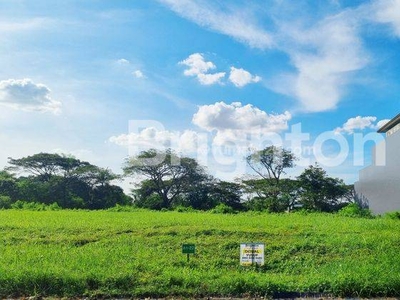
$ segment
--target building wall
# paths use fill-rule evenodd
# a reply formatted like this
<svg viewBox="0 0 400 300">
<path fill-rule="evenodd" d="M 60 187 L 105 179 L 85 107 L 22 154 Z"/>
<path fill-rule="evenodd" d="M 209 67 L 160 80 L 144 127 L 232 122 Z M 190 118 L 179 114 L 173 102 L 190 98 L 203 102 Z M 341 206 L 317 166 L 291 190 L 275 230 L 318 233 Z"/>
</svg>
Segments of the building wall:
<svg viewBox="0 0 400 300">
<path fill-rule="evenodd" d="M 386 137 L 386 140 L 377 145 L 374 150 L 373 153 L 372 165 L 361 170 L 359 174 L 359 181 L 355 183 L 355 189 L 357 198 L 361 201 L 368 204 L 369 208 L 376 214 L 382 214 L 389 211 L 400 210 L 400 130 Z"/>
</svg>

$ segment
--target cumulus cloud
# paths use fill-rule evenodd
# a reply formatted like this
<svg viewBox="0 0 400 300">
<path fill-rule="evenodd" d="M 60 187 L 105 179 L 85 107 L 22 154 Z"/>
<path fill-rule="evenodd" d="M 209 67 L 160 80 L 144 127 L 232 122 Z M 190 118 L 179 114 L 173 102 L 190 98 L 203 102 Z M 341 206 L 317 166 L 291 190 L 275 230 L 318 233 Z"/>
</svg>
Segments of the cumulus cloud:
<svg viewBox="0 0 400 300">
<path fill-rule="evenodd" d="M 229 80 L 237 87 L 242 87 L 250 83 L 255 83 L 260 81 L 261 77 L 258 76 L 254 76 L 249 72 L 241 68 L 239 68 L 231 67 L 230 72 Z"/>
<path fill-rule="evenodd" d="M 391 121 L 388 119 L 381 120 L 377 122 L 376 123 L 377 117 L 373 116 L 367 116 L 365 117 L 359 116 L 348 119 L 345 123 L 344 123 L 342 127 L 338 127 L 333 131 L 337 134 L 344 133 L 349 134 L 353 134 L 355 131 L 360 130 L 369 129 L 376 130 L 380 128 L 385 125 L 388 121 Z"/>
<path fill-rule="evenodd" d="M 400 0 L 378 0 L 374 6 L 374 11 L 375 13 L 374 17 L 375 21 L 388 24 L 392 27 L 394 34 L 400 37 Z"/>
<path fill-rule="evenodd" d="M 385 125 L 391 120 L 389 119 L 384 119 L 379 121 L 378 120 L 376 127 L 376 129 L 380 129 L 381 128 Z"/>
<path fill-rule="evenodd" d="M 282 114 L 269 114 L 252 105 L 243 105 L 239 102 L 228 104 L 221 102 L 214 103 L 216 104 L 200 106 L 196 114 L 193 115 L 192 122 L 204 131 L 186 130 L 182 132 L 166 130 L 162 128 L 150 127 L 146 127 L 138 132 L 131 132 L 127 134 L 116 135 L 109 138 L 109 142 L 129 148 L 130 153 L 137 154 L 138 152 L 152 148 L 160 149 L 171 148 L 179 152 L 186 154 L 196 154 L 204 157 L 208 153 L 210 149 L 214 151 L 216 147 L 236 144 L 236 151 L 242 149 L 247 150 L 249 146 L 259 145 L 261 141 L 273 134 L 278 135 L 276 134 L 288 128 L 288 122 L 291 118 L 291 114 L 287 111 Z"/>
<path fill-rule="evenodd" d="M 184 65 L 189 68 L 184 71 L 184 75 L 189 76 L 196 76 L 199 82 L 203 85 L 210 85 L 222 82 L 220 80 L 225 77 L 225 72 L 220 72 L 212 74 L 207 73 L 208 71 L 217 68 L 211 61 L 205 61 L 203 54 L 199 53 L 194 53 L 184 60 L 178 63 Z"/>
<path fill-rule="evenodd" d="M 216 130 L 235 129 L 245 130 L 260 129 L 274 132 L 278 132 L 287 129 L 287 121 L 291 119 L 291 116 L 289 112 L 285 112 L 284 114 L 278 115 L 269 114 L 250 104 L 244 105 L 239 102 L 234 102 L 230 104 L 226 104 L 225 102 L 217 102 L 217 103 L 209 105 L 200 106 L 197 113 L 193 117 L 193 123 L 199 127 L 208 131 Z"/>
<path fill-rule="evenodd" d="M 187 76 L 195 76 L 201 74 L 207 73 L 210 69 L 214 69 L 217 67 L 210 61 L 205 61 L 203 54 L 199 53 L 193 53 L 195 54 L 191 54 L 188 58 L 178 63 L 188 67 L 189 68 L 183 72 Z"/>
<path fill-rule="evenodd" d="M 6 80 L 0 81 L 0 104 L 25 111 L 32 111 L 49 112 L 57 114 L 61 112 L 61 102 L 53 100 L 50 96 L 50 90 L 45 84 L 36 84 L 30 79 L 10 79 Z"/>
<path fill-rule="evenodd" d="M 221 83 L 221 78 L 222 80 L 225 76 L 225 72 L 217 72 L 219 73 L 209 74 L 198 74 L 197 77 L 199 81 L 202 85 L 210 85 L 218 83 Z"/>
<path fill-rule="evenodd" d="M 192 122 L 200 128 L 209 131 L 216 131 L 216 136 L 214 140 L 218 145 L 228 141 L 235 142 L 244 138 L 248 135 L 262 135 L 280 132 L 288 128 L 288 122 L 291 118 L 289 111 L 282 114 L 269 114 L 250 104 L 244 106 L 239 102 L 228 104 L 224 102 L 217 102 L 216 104 L 200 106 L 197 112 L 193 117 Z"/>
<path fill-rule="evenodd" d="M 162 149 L 171 148 L 179 152 L 188 153 L 197 152 L 199 148 L 201 148 L 200 142 L 201 138 L 197 132 L 189 130 L 185 130 L 184 132 L 162 130 L 152 127 L 147 127 L 137 133 L 134 132 L 110 137 L 109 141 L 117 145 L 129 147 L 136 150 L 136 152 L 153 148 L 158 149 Z"/>
</svg>

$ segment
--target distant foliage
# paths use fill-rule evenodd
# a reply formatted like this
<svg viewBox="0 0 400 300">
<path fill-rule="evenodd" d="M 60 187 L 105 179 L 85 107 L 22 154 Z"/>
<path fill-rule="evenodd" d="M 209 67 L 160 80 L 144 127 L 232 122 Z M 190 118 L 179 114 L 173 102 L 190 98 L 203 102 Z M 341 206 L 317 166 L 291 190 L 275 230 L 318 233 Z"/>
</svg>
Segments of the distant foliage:
<svg viewBox="0 0 400 300">
<path fill-rule="evenodd" d="M 196 211 L 196 210 L 189 206 L 190 207 L 180 205 L 176 207 L 175 206 L 174 211 L 181 212 L 192 212 Z"/>
<path fill-rule="evenodd" d="M 136 208 L 131 205 L 120 205 L 118 204 L 115 206 L 107 209 L 107 211 L 114 212 L 131 212 L 140 211 L 140 209 Z"/>
<path fill-rule="evenodd" d="M 43 203 L 33 202 L 28 202 L 19 200 L 14 203 L 10 205 L 12 209 L 22 210 L 41 211 L 52 211 L 61 210 L 62 208 L 56 203 L 54 203 L 47 205 Z"/>
<path fill-rule="evenodd" d="M 385 214 L 385 217 L 391 219 L 396 220 L 400 220 L 400 211 L 396 211 L 392 212 L 389 212 Z"/>
<path fill-rule="evenodd" d="M 67 208 L 102 209 L 112 207 L 118 204 L 125 205 L 131 203 L 131 198 L 124 194 L 123 190 L 118 186 L 111 184 L 111 181 L 121 178 L 108 169 L 101 168 L 70 156 L 57 154 L 41 153 L 18 159 L 9 158 L 9 162 L 10 166 L 0 172 L 0 196 L 7 197 L 0 201 L 0 208 L 9 208 L 8 202 L 14 203 L 18 200 L 22 199 L 27 202 L 38 203 L 49 205 L 56 202 L 59 207 Z"/>
<path fill-rule="evenodd" d="M 352 203 L 342 208 L 338 211 L 338 215 L 348 217 L 354 217 L 369 218 L 373 218 L 373 216 L 370 210 L 368 209 L 362 208 L 356 203 Z"/>
<path fill-rule="evenodd" d="M 300 202 L 305 209 L 328 212 L 335 211 L 340 208 L 342 201 L 348 201 L 347 195 L 351 192 L 346 184 L 340 179 L 327 176 L 326 172 L 317 164 L 313 166 L 310 166 L 302 172 L 302 174 L 298 177 L 300 193 Z"/>
<path fill-rule="evenodd" d="M 12 202 L 11 197 L 8 196 L 0 195 L 0 209 L 7 209 L 11 208 Z"/>
<path fill-rule="evenodd" d="M 234 214 L 238 212 L 233 209 L 233 208 L 225 204 L 221 203 L 211 210 L 212 213 L 221 214 Z"/>
<path fill-rule="evenodd" d="M 15 208 L 22 209 L 17 201 L 21 199 L 25 202 L 33 203 L 29 209 L 42 209 L 37 204 L 48 206 L 55 202 L 60 208 L 75 209 L 106 209 L 115 207 L 116 211 L 130 210 L 130 207 L 164 211 L 174 210 L 179 211 L 212 211 L 218 213 L 228 213 L 250 211 L 277 213 L 303 210 L 325 212 L 336 212 L 349 203 L 356 202 L 353 186 L 345 184 L 341 179 L 329 177 L 324 169 L 317 165 L 309 166 L 296 178 L 282 178 L 286 171 L 295 166 L 296 156 L 289 150 L 275 146 L 270 146 L 260 150 L 255 150 L 245 158 L 247 163 L 254 173 L 232 182 L 220 180 L 208 174 L 205 167 L 201 166 L 196 159 L 183 156 L 170 149 L 162 150 L 150 149 L 127 159 L 123 166 L 124 176 L 133 177 L 136 183 L 131 193 L 132 197 L 125 194 L 122 188 L 112 183 L 122 178 L 108 169 L 99 167 L 67 155 L 40 153 L 18 159 L 9 158 L 9 166 L 0 172 L 0 209 Z M 347 208 L 349 214 L 356 214 L 360 212 L 352 212 Z"/>
</svg>

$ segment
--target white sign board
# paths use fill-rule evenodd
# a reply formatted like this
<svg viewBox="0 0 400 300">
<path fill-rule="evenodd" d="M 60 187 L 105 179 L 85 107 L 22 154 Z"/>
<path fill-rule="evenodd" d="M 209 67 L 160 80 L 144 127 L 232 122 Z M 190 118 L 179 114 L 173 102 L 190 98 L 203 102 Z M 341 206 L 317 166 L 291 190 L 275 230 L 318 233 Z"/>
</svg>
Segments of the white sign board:
<svg viewBox="0 0 400 300">
<path fill-rule="evenodd" d="M 255 264 L 260 265 L 264 265 L 264 244 L 262 243 L 241 243 L 240 246 L 240 265 L 245 266 L 247 266 Z"/>
</svg>

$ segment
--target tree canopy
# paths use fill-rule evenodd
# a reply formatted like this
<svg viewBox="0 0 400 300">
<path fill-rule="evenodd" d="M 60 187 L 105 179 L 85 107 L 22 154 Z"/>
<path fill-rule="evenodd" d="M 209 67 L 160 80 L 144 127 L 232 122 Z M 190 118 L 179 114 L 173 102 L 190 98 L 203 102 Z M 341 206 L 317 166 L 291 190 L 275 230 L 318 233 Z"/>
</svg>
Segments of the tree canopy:
<svg viewBox="0 0 400 300">
<path fill-rule="evenodd" d="M 71 156 L 47 153 L 41 153 L 33 155 L 17 159 L 9 158 L 9 162 L 10 166 L 0 174 L 0 194 L 10 195 L 12 200 L 22 199 L 28 201 L 50 204 L 55 203 L 64 208 L 88 208 L 93 209 L 110 207 L 116 204 L 127 204 L 130 200 L 123 192 L 121 188 L 111 184 L 111 181 L 120 178 L 109 169 L 101 168 L 84 161 L 82 161 Z M 22 175 L 17 178 L 11 172 Z M 4 190 L 7 185 L 7 194 Z"/>
<path fill-rule="evenodd" d="M 159 151 L 154 149 L 142 152 L 136 156 L 127 159 L 123 168 L 125 175 L 130 176 L 137 174 L 144 176 L 148 181 L 145 185 L 151 186 L 153 191 L 161 198 L 161 208 L 169 208 L 176 197 L 188 191 L 195 182 L 203 180 L 206 175 L 204 169 L 198 164 L 196 160 L 188 157 L 180 157 L 170 149 L 163 151 Z"/>
<path fill-rule="evenodd" d="M 0 172 L 0 208 L 7 207 L 18 200 L 48 204 L 54 203 L 63 208 L 76 208 L 99 209 L 120 205 L 132 205 L 153 209 L 168 209 L 182 206 L 202 210 L 226 207 L 227 211 L 240 210 L 267 210 L 271 212 L 290 211 L 297 208 L 320 211 L 336 211 L 346 203 L 354 202 L 353 186 L 347 185 L 340 179 L 330 177 L 319 165 L 309 166 L 297 178 L 285 178 L 286 171 L 294 167 L 296 158 L 292 152 L 281 147 L 270 146 L 260 150 L 254 151 L 245 158 L 247 163 L 256 175 L 233 182 L 220 180 L 208 174 L 196 159 L 180 155 L 170 149 L 164 150 L 149 149 L 129 158 L 123 164 L 124 176 L 134 177 L 136 185 L 132 192 L 133 199 L 125 194 L 121 187 L 112 183 L 124 177 L 113 173 L 110 169 L 99 167 L 71 156 L 61 154 L 41 153 L 17 159 L 9 158 L 9 166 Z"/>
</svg>

